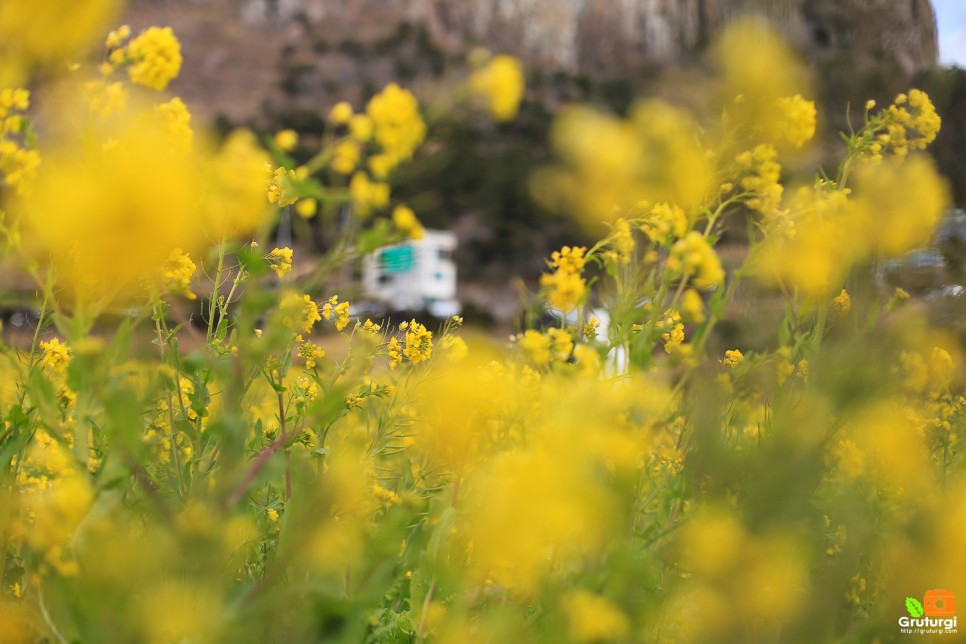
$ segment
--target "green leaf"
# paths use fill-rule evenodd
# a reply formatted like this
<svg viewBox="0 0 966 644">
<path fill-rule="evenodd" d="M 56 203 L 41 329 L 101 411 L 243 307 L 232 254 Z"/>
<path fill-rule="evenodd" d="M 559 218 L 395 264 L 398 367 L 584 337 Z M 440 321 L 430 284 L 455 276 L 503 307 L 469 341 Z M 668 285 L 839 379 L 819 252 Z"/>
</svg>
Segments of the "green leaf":
<svg viewBox="0 0 966 644">
<path fill-rule="evenodd" d="M 240 266 L 250 274 L 256 277 L 261 277 L 269 272 L 269 265 L 262 255 L 259 248 L 259 252 L 249 246 L 243 246 L 236 250 L 235 254 Z"/>
<path fill-rule="evenodd" d="M 916 599 L 911 597 L 907 597 L 905 602 L 907 610 L 912 617 L 915 618 L 921 617 L 923 614 L 923 607 L 921 603 Z"/>
<path fill-rule="evenodd" d="M 369 254 L 378 248 L 394 241 L 394 237 L 387 220 L 383 219 L 377 219 L 371 228 L 361 232 L 357 238 L 356 249 L 360 255 Z"/>
</svg>

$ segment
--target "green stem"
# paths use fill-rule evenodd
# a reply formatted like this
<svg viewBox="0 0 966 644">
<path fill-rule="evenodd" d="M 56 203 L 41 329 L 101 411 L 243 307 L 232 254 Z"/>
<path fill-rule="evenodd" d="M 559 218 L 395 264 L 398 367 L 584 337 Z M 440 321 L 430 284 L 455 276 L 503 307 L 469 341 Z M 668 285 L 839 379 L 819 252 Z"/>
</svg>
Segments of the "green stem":
<svg viewBox="0 0 966 644">
<path fill-rule="evenodd" d="M 209 308 L 208 325 L 206 335 L 206 344 L 210 347 L 213 329 L 215 329 L 215 313 L 216 307 L 219 297 L 219 293 L 222 282 L 222 277 L 224 268 L 225 250 L 224 240 L 219 246 L 218 255 L 218 262 L 213 291 L 210 297 Z"/>
</svg>

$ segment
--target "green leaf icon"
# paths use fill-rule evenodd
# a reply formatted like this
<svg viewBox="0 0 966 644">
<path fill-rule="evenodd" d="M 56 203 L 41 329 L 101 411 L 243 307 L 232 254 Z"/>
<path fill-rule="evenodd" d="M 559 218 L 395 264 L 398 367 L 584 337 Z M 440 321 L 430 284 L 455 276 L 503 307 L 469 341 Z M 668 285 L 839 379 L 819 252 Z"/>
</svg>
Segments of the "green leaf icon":
<svg viewBox="0 0 966 644">
<path fill-rule="evenodd" d="M 911 597 L 906 597 L 906 606 L 907 610 L 912 617 L 915 618 L 921 617 L 923 614 L 923 607 L 921 603 L 916 599 Z"/>
</svg>

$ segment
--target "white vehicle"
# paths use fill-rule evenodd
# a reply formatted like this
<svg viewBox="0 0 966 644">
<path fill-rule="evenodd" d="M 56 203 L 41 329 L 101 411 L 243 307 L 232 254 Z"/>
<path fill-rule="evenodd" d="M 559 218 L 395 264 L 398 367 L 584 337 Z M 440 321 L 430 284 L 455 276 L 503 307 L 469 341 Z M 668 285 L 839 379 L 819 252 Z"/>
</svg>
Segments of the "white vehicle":
<svg viewBox="0 0 966 644">
<path fill-rule="evenodd" d="M 426 311 L 437 318 L 446 318 L 461 313 L 461 305 L 457 298 L 456 267 L 452 255 L 457 246 L 456 234 L 447 231 L 426 230 L 422 238 L 379 249 L 363 258 L 363 285 L 365 297 L 393 311 Z"/>
</svg>

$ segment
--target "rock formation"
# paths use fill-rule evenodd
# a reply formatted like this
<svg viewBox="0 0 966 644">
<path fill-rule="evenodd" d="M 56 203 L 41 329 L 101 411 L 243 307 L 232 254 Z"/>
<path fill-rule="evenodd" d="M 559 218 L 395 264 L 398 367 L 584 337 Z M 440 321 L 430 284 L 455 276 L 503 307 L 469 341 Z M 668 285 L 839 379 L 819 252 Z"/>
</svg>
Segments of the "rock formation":
<svg viewBox="0 0 966 644">
<path fill-rule="evenodd" d="M 133 0 L 128 17 L 135 26 L 164 20 L 182 34 L 187 61 L 185 93 L 208 92 L 203 102 L 232 117 L 252 116 L 258 109 L 255 97 L 277 95 L 280 83 L 290 96 L 321 95 L 319 88 L 365 83 L 379 84 L 400 71 L 420 77 L 426 65 L 406 62 L 406 54 L 390 50 L 403 44 L 398 35 L 418 36 L 422 56 L 459 59 L 473 43 L 515 54 L 532 66 L 602 79 L 628 77 L 647 69 L 674 64 L 698 54 L 720 27 L 739 15 L 750 13 L 765 16 L 814 63 L 835 56 L 881 64 L 911 74 L 935 65 L 938 51 L 935 17 L 929 0 Z M 383 43 L 377 53 L 386 60 L 371 60 L 373 43 Z M 243 79 L 241 95 L 230 85 Z"/>
</svg>

